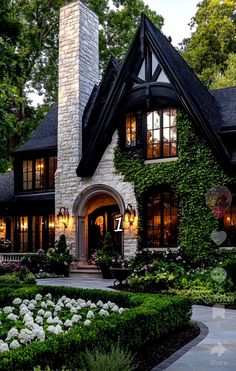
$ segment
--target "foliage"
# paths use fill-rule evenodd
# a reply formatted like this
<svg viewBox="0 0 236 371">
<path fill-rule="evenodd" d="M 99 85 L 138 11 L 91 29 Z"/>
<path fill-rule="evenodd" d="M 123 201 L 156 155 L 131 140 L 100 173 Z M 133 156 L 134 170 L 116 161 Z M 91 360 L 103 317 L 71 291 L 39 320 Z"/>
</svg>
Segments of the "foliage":
<svg viewBox="0 0 236 371">
<path fill-rule="evenodd" d="M 148 273 L 148 272 L 143 276 L 130 278 L 129 281 L 129 286 L 132 291 L 139 292 L 150 293 L 155 292 L 159 292 L 165 290 L 167 290 L 175 285 L 174 284 L 175 277 L 172 273 L 166 272 L 162 272 L 154 271 L 156 272 Z"/>
<path fill-rule="evenodd" d="M 230 53 L 236 53 L 236 47 L 235 35 L 236 21 L 235 13 L 236 5 L 236 0 L 224 0 L 220 1 L 216 0 L 203 0 L 198 5 L 198 9 L 190 24 L 191 29 L 194 31 L 189 39 L 185 39 L 182 44 L 182 54 L 187 61 L 194 69 L 202 81 L 209 86 L 212 82 L 213 76 L 217 73 L 223 73 L 225 69 L 227 60 Z"/>
<path fill-rule="evenodd" d="M 112 264 L 113 259 L 117 258 L 118 256 L 118 251 L 117 251 L 110 232 L 107 232 L 105 236 L 103 244 L 102 249 L 97 252 L 96 262 L 97 266 L 101 267 L 102 265 L 106 265 L 111 266 Z"/>
<path fill-rule="evenodd" d="M 85 371 L 122 371 L 120 370 L 128 371 L 132 371 L 134 368 L 133 363 L 134 359 L 131 353 L 127 351 L 123 350 L 118 346 L 113 345 L 110 350 L 109 353 L 105 353 L 103 349 L 96 349 L 95 352 L 92 352 L 87 349 L 85 353 L 84 360 L 82 360 L 82 365 L 83 363 L 82 370 Z"/>
<path fill-rule="evenodd" d="M 236 258 L 232 258 L 234 259 L 229 259 L 225 260 L 222 266 L 226 271 L 230 279 L 231 279 L 234 286 L 236 289 Z"/>
<path fill-rule="evenodd" d="M 226 62 L 226 67 L 223 73 L 219 71 L 213 76 L 213 81 L 211 84 L 211 89 L 216 89 L 229 87 L 234 86 L 236 86 L 236 53 L 230 53 Z"/>
<path fill-rule="evenodd" d="M 45 271 L 47 266 L 47 256 L 44 254 L 40 254 L 36 253 L 38 254 L 32 254 L 26 255 L 22 258 L 21 263 L 21 264 L 26 266 L 33 274 L 37 273 L 40 271 Z"/>
<path fill-rule="evenodd" d="M 5 171 L 10 165 L 11 153 L 18 146 L 28 139 L 30 134 L 40 121 L 51 105 L 57 101 L 58 67 L 58 54 L 59 10 L 62 5 L 66 4 L 69 0 L 57 0 L 53 1 L 43 0 L 2 0 L 0 4 L 0 18 L 1 22 L 0 39 L 0 131 L 1 138 L 0 149 L 0 172 Z M 134 34 L 142 9 L 161 28 L 164 19 L 146 6 L 142 0 L 114 0 L 115 9 L 110 9 L 108 0 L 85 0 L 86 4 L 99 15 L 100 27 L 100 54 L 101 66 L 105 65 L 112 54 L 116 57 L 123 57 L 129 43 Z M 34 109 L 28 95 L 34 88 L 39 95 L 44 95 L 44 104 Z"/>
<path fill-rule="evenodd" d="M 178 160 L 163 163 L 145 164 L 142 158 L 140 158 L 138 153 L 126 153 L 117 148 L 115 152 L 115 165 L 117 172 L 124 175 L 124 180 L 133 183 L 136 196 L 139 203 L 139 233 L 140 237 L 139 248 L 145 248 L 145 239 L 143 235 L 144 225 L 143 213 L 145 196 L 150 189 L 155 189 L 164 184 L 170 186 L 176 194 L 178 203 L 178 216 L 179 220 L 178 237 L 178 243 L 181 247 L 182 253 L 191 264 L 196 267 L 204 263 L 212 266 L 218 249 L 211 239 L 211 233 L 218 228 L 218 221 L 214 219 L 205 201 L 205 193 L 212 187 L 218 185 L 234 186 L 236 179 L 220 166 L 211 150 L 204 139 L 196 131 L 186 114 L 179 112 L 177 118 L 178 144 Z"/>
<path fill-rule="evenodd" d="M 1 262 L 0 265 L 0 276 L 5 274 L 7 273 L 11 273 L 16 272 L 20 270 L 22 265 L 20 263 L 12 262 Z"/>
<path fill-rule="evenodd" d="M 59 274 L 63 274 L 66 276 L 70 275 L 69 274 L 70 263 L 72 262 L 73 258 L 73 257 L 68 247 L 66 242 L 66 238 L 64 234 L 63 234 L 59 237 L 59 241 L 55 242 L 55 246 L 49 253 L 47 259 L 47 271 L 53 273 Z"/>
<path fill-rule="evenodd" d="M 168 294 L 176 295 L 176 294 L 181 296 L 182 297 L 187 297 L 191 299 L 193 304 L 206 305 L 210 306 L 215 305 L 223 305 L 228 308 L 232 308 L 236 309 L 236 297 L 235 292 L 233 293 L 215 293 L 213 292 L 209 289 L 204 289 L 198 290 L 200 289 L 183 290 L 177 289 L 173 289 L 168 291 Z"/>
<path fill-rule="evenodd" d="M 60 287 L 38 287 L 34 288 L 22 288 L 18 290 L 12 290 L 4 289 L 0 290 L 0 302 L 6 303 L 16 297 L 33 298 L 37 292 L 43 294 L 50 290 L 53 296 L 57 297 L 59 292 L 72 297 L 94 300 L 96 296 L 103 300 L 113 300 L 117 299 L 117 302 L 129 302 L 130 309 L 119 316 L 110 316 L 109 320 L 106 317 L 98 320 L 94 320 L 89 327 L 82 327 L 78 333 L 78 329 L 73 328 L 66 334 L 54 336 L 49 340 L 41 342 L 33 343 L 22 349 L 16 349 L 1 355 L 0 364 L 1 370 L 29 369 L 35 366 L 40 365 L 43 369 L 48 366 L 53 369 L 61 369 L 63 365 L 67 369 L 79 368 L 80 357 L 86 352 L 86 349 L 96 349 L 100 344 L 104 344 L 104 351 L 109 351 L 111 346 L 119 342 L 120 347 L 124 348 L 128 351 L 138 352 L 144 341 L 153 341 L 163 335 L 176 330 L 188 323 L 191 317 L 191 304 L 189 299 L 176 296 L 161 296 L 157 295 L 153 296 L 101 291 L 99 290 L 88 290 Z"/>
<path fill-rule="evenodd" d="M 35 276 L 31 273 L 27 271 L 20 271 L 16 273 L 10 273 L 0 276 L 0 284 L 9 285 L 22 284 L 22 283 L 31 285 L 35 283 Z"/>
</svg>

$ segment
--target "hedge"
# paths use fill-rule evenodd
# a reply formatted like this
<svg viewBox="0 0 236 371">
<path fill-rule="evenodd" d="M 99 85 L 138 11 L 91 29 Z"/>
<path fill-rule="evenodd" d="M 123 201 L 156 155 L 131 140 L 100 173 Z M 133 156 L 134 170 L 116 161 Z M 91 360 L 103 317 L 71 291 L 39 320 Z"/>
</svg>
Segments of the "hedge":
<svg viewBox="0 0 236 371">
<path fill-rule="evenodd" d="M 42 287 L 8 288 L 0 289 L 0 302 L 1 306 L 9 304 L 16 297 L 32 299 L 36 293 L 40 293 L 44 295 L 49 292 L 56 298 L 65 295 L 71 298 L 78 298 L 89 299 L 95 301 L 99 300 L 106 301 L 111 300 L 122 306 L 130 308 L 121 315 L 116 315 L 94 320 L 89 327 L 77 326 L 73 327 L 68 333 L 55 336 L 42 342 L 35 342 L 25 347 L 3 353 L 0 358 L 0 370 L 29 370 L 38 365 L 45 369 L 48 365 L 51 369 L 62 369 L 62 365 L 69 369 L 78 368 L 79 366 L 81 357 L 85 354 L 86 349 L 95 349 L 102 346 L 104 350 L 108 350 L 112 344 L 117 344 L 118 340 L 120 346 L 133 352 L 138 351 L 141 345 L 148 341 L 153 341 L 170 332 L 176 331 L 187 324 L 191 317 L 191 301 L 187 298 L 182 298 L 178 296 L 150 295 L 102 291 L 98 290 L 43 286 Z"/>
</svg>

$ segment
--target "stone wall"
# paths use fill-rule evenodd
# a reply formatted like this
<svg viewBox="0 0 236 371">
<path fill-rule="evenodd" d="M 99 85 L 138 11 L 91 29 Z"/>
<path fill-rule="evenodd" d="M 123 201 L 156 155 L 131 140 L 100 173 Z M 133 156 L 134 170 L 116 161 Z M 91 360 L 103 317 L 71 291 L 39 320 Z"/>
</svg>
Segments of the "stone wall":
<svg viewBox="0 0 236 371">
<path fill-rule="evenodd" d="M 125 206 L 129 203 L 137 209 L 137 204 L 132 184 L 123 181 L 123 176 L 115 175 L 114 162 L 114 149 L 117 143 L 117 133 L 115 133 L 112 142 L 108 147 L 102 158 L 93 177 L 89 178 L 77 178 L 76 169 L 81 158 L 82 144 L 82 115 L 94 85 L 98 80 L 99 73 L 98 66 L 98 17 L 81 2 L 76 1 L 63 7 L 60 14 L 59 53 L 59 77 L 58 118 L 58 167 L 55 182 L 55 214 L 57 214 L 60 207 L 67 207 L 70 214 L 70 222 L 66 229 L 56 221 L 56 240 L 61 233 L 65 233 L 74 255 L 78 258 L 78 240 L 80 239 L 77 222 L 78 213 L 74 206 L 77 198 L 87 187 L 100 184 L 109 186 L 118 192 L 122 198 Z M 137 228 L 133 227 L 124 229 L 124 253 L 126 257 L 134 254 L 137 246 Z"/>
<path fill-rule="evenodd" d="M 58 106 L 58 165 L 55 182 L 55 213 L 57 214 L 60 207 L 64 206 L 68 208 L 71 216 L 74 199 L 78 193 L 78 179 L 76 175 L 76 170 L 81 156 L 82 144 L 82 140 L 81 136 L 82 130 L 82 114 L 95 83 L 98 83 L 99 74 L 98 59 L 98 30 L 99 24 L 97 15 L 80 1 L 75 1 L 61 8 L 60 17 L 59 48 L 59 83 Z M 75 224 L 71 219 L 69 238 L 69 242 L 74 243 L 75 237 Z M 56 239 L 63 231 L 62 226 L 56 222 Z"/>
</svg>

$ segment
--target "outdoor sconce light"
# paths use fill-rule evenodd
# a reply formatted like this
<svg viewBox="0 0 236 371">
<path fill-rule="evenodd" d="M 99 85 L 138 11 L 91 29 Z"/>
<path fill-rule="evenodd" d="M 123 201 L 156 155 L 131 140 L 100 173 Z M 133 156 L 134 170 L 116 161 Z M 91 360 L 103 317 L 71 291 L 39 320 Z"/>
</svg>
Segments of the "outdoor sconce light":
<svg viewBox="0 0 236 371">
<path fill-rule="evenodd" d="M 4 232 L 5 229 L 3 224 L 1 222 L 0 227 L 0 231 L 1 233 Z"/>
<path fill-rule="evenodd" d="M 69 215 L 68 208 L 62 207 L 59 210 L 59 214 L 58 212 L 57 217 L 59 222 L 64 224 L 64 228 L 67 228 L 69 220 Z"/>
<path fill-rule="evenodd" d="M 135 210 L 132 206 L 131 204 L 128 204 L 125 210 L 124 217 L 125 223 L 129 223 L 131 227 L 132 223 L 133 224 L 136 214 Z"/>
</svg>

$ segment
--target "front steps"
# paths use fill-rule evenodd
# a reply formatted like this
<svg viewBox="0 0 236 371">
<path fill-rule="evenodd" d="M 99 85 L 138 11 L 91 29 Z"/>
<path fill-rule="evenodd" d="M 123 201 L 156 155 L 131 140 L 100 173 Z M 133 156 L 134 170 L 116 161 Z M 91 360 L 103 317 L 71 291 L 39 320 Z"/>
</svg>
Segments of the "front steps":
<svg viewBox="0 0 236 371">
<path fill-rule="evenodd" d="M 102 278 L 102 274 L 100 270 L 96 267 L 96 265 L 89 264 L 86 262 L 79 261 L 77 262 L 73 262 L 71 265 L 69 277 L 78 279 L 79 278 L 91 279 Z"/>
</svg>

